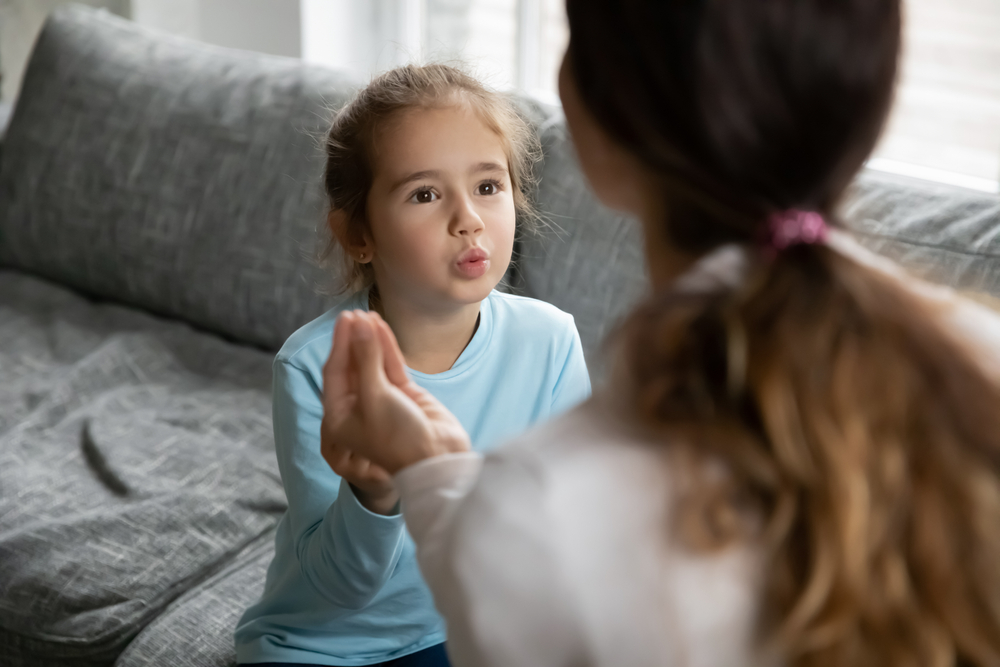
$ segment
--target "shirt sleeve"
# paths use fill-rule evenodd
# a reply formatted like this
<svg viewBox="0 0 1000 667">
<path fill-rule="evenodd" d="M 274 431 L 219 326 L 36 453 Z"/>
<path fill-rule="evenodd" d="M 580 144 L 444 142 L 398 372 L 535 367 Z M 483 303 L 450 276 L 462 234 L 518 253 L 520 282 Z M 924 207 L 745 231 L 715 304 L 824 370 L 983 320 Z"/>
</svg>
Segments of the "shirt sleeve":
<svg viewBox="0 0 1000 667">
<path fill-rule="evenodd" d="M 554 543 L 555 536 L 544 510 L 544 487 L 540 478 L 518 462 L 491 455 L 484 464 L 478 453 L 437 456 L 400 471 L 395 477 L 408 527 L 416 544 L 419 566 L 449 627 L 448 652 L 455 667 L 508 667 L 512 665 L 587 666 L 579 623 L 573 612 L 574 604 L 571 588 L 564 584 Z"/>
<path fill-rule="evenodd" d="M 574 321 L 570 317 L 570 325 L 566 334 L 567 344 L 563 347 L 566 351 L 562 363 L 562 367 L 553 389 L 551 416 L 555 416 L 565 412 L 589 398 L 591 394 L 591 382 L 584 355 L 582 344 Z"/>
<path fill-rule="evenodd" d="M 392 574 L 404 546 L 405 526 L 402 515 L 384 516 L 371 512 L 362 506 L 353 493 L 349 484 L 332 471 L 320 452 L 320 428 L 323 412 L 320 388 L 309 373 L 279 358 L 274 365 L 273 396 L 273 418 L 276 452 L 282 481 L 288 501 L 288 516 L 298 562 L 304 577 L 322 596 L 339 607 L 350 609 L 363 608 L 378 593 Z"/>
</svg>

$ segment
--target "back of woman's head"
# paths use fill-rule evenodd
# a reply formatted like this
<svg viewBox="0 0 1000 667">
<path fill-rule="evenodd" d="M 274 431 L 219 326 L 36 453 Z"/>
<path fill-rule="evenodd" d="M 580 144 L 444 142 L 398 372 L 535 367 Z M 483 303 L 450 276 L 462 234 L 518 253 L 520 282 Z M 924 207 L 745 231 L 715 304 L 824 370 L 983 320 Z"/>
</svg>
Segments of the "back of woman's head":
<svg viewBox="0 0 1000 667">
<path fill-rule="evenodd" d="M 537 218 L 529 197 L 534 185 L 533 168 L 540 155 L 537 135 L 520 115 L 510 98 L 490 90 L 473 77 L 455 67 L 443 64 L 401 66 L 378 75 L 335 115 L 325 141 L 326 161 L 324 183 L 330 209 L 344 214 L 335 218 L 344 228 L 335 230 L 322 258 L 327 259 L 345 240 L 358 241 L 368 225 L 366 206 L 377 163 L 379 134 L 392 122 L 408 111 L 454 105 L 466 105 L 479 115 L 487 128 L 499 137 L 507 157 L 515 208 L 522 223 L 532 224 Z M 348 289 L 356 290 L 374 283 L 374 274 L 370 264 L 355 262 L 346 251 L 344 259 L 347 270 L 344 281 Z"/>
<path fill-rule="evenodd" d="M 890 105 L 900 40 L 900 0 L 570 0 L 567 5 L 572 38 L 567 58 L 582 101 L 604 130 L 660 176 L 664 194 L 663 237 L 694 257 L 730 242 L 747 245 L 753 260 L 740 287 L 699 294 L 668 291 L 655 295 L 626 325 L 627 359 L 640 415 L 664 429 L 679 461 L 721 457 L 731 474 L 721 481 L 698 464 L 685 469 L 676 517 L 682 536 L 707 547 L 752 538 L 740 510 L 750 506 L 765 517 L 758 534 L 769 555 L 762 605 L 762 640 L 773 640 L 789 665 L 996 665 L 1000 659 L 1000 388 L 983 374 L 967 350 L 923 301 L 886 274 L 868 268 L 822 244 L 799 244 L 769 256 L 757 251 L 772 214 L 793 209 L 816 211 L 835 224 L 837 202 L 873 147 Z"/>
</svg>

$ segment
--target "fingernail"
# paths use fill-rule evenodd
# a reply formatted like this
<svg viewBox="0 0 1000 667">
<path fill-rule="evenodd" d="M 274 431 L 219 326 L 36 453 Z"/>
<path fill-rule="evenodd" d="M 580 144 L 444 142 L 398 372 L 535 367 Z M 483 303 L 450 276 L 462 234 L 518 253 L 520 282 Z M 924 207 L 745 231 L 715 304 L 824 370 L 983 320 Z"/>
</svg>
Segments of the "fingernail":
<svg viewBox="0 0 1000 667">
<path fill-rule="evenodd" d="M 370 323 L 362 320 L 357 328 L 356 333 L 357 338 L 361 340 L 367 340 L 373 337 L 372 329 Z"/>
</svg>

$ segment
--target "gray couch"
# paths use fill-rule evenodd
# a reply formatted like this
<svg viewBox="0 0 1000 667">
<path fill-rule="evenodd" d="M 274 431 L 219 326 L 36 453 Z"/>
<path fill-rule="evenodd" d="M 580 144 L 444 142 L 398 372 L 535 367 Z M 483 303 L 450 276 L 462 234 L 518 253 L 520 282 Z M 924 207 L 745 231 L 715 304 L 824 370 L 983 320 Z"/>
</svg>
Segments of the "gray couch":
<svg viewBox="0 0 1000 667">
<path fill-rule="evenodd" d="M 273 548 L 273 531 L 286 503 L 275 464 L 270 421 L 270 363 L 286 335 L 330 306 L 319 287 L 339 287 L 308 260 L 320 244 L 317 228 L 323 218 L 321 134 L 330 114 L 358 84 L 341 74 L 287 60 L 219 49 L 150 32 L 106 14 L 72 7 L 58 12 L 48 21 L 32 56 L 0 156 L 0 664 L 6 667 L 64 665 L 154 665 L 214 667 L 234 663 L 231 635 L 240 612 L 259 595 Z M 598 205 L 582 183 L 558 111 L 523 99 L 524 111 L 538 127 L 545 151 L 537 202 L 552 224 L 548 232 L 520 240 L 508 288 L 551 302 L 574 314 L 594 373 L 600 374 L 600 341 L 645 289 L 638 227 Z M 866 175 L 854 185 L 844 213 L 865 243 L 952 284 L 1000 295 L 1000 199 L 990 196 Z"/>
</svg>

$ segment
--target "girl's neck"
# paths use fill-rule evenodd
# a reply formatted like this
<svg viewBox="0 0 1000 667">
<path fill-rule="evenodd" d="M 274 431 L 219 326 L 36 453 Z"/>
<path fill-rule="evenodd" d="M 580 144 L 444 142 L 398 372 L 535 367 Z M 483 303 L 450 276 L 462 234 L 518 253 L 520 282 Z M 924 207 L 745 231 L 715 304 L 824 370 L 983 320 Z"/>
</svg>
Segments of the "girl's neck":
<svg viewBox="0 0 1000 667">
<path fill-rule="evenodd" d="M 380 295 L 373 289 L 369 301 L 369 308 L 378 312 L 391 328 L 397 340 L 407 365 L 411 369 L 428 374 L 437 374 L 450 369 L 470 342 L 478 326 L 480 306 L 478 302 L 431 314 L 389 295 Z"/>
</svg>

